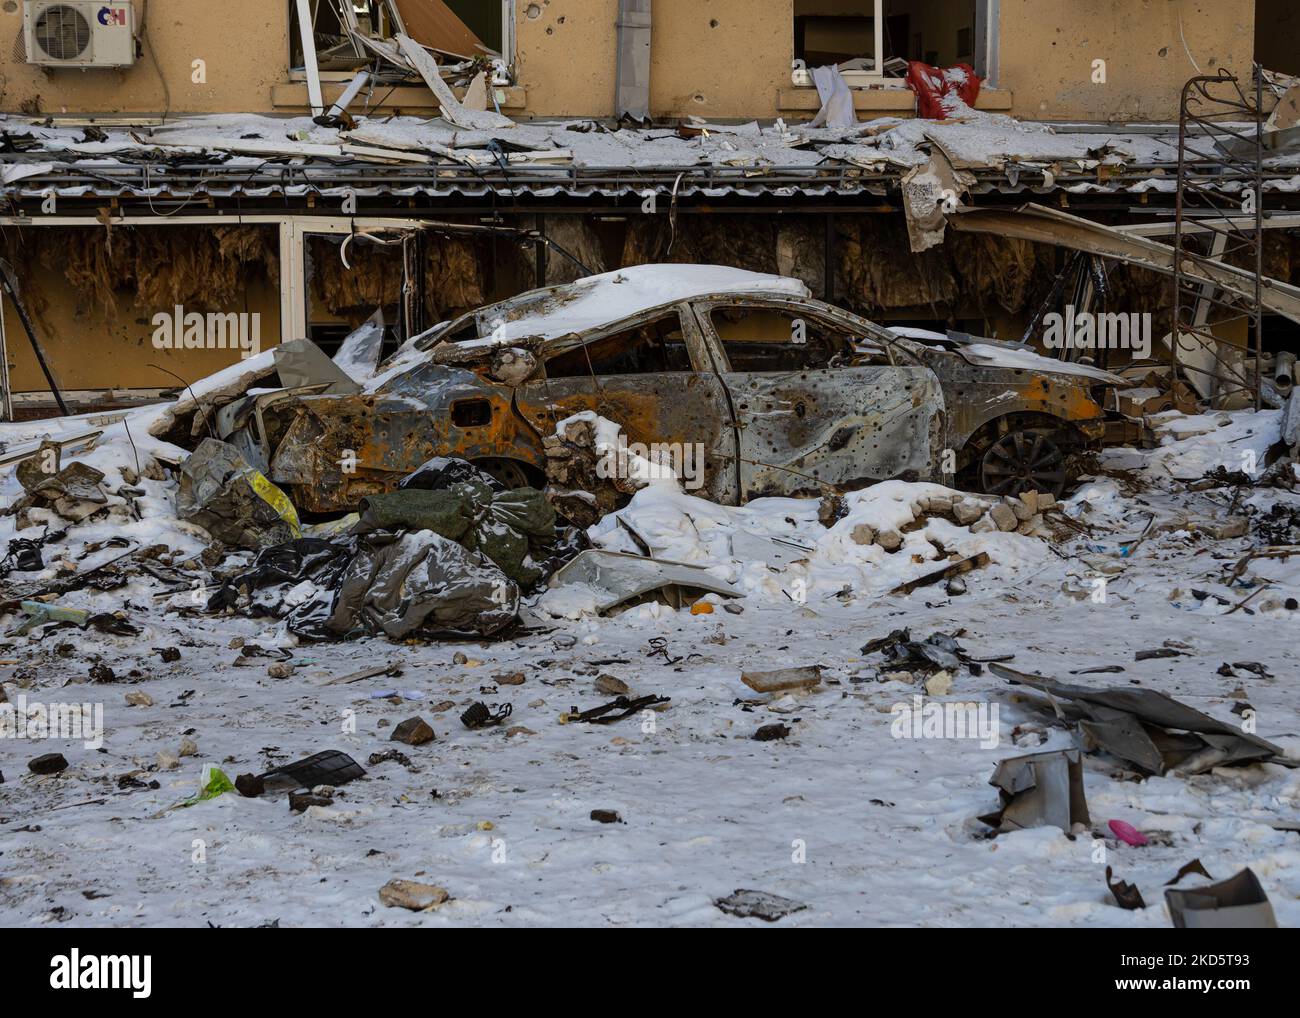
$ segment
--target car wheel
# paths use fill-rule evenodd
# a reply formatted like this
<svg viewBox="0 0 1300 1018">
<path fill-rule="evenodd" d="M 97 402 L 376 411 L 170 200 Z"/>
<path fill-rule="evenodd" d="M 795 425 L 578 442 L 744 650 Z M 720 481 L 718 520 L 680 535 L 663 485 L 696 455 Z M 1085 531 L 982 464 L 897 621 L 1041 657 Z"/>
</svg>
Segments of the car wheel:
<svg viewBox="0 0 1300 1018">
<path fill-rule="evenodd" d="M 1048 431 L 1027 429 L 1011 431 L 994 442 L 985 453 L 980 463 L 980 478 L 982 490 L 988 494 L 1016 496 L 1025 491 L 1034 490 L 1060 496 L 1069 480 L 1064 453 Z"/>
<path fill-rule="evenodd" d="M 512 489 L 533 486 L 534 482 L 524 465 L 515 460 L 500 458 L 476 461 L 474 465 L 485 471 L 508 489 Z"/>
</svg>

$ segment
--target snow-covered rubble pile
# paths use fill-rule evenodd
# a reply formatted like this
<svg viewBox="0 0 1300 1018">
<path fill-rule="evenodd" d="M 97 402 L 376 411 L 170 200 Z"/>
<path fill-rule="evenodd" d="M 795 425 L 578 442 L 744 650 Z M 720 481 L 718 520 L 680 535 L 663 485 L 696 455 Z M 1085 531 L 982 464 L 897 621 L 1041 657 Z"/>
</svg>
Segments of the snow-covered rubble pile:
<svg viewBox="0 0 1300 1018">
<path fill-rule="evenodd" d="M 828 527 L 819 520 L 819 500 L 761 497 L 742 507 L 723 506 L 685 493 L 674 483 L 652 483 L 635 494 L 627 507 L 606 517 L 587 532 L 594 545 L 610 550 L 640 553 L 632 531 L 647 543 L 656 559 L 700 565 L 749 596 L 769 601 L 812 604 L 839 595 L 877 597 L 952 562 L 986 552 L 990 564 L 979 572 L 998 586 L 1051 564 L 1052 557 L 1042 540 L 1020 533 L 978 528 L 992 499 L 972 497 L 938 484 L 889 481 L 843 497 L 845 514 Z M 539 607 L 560 617 L 582 614 L 583 601 L 571 590 L 556 588 L 544 594 Z M 965 501 L 974 512 L 973 524 L 962 525 L 940 514 Z"/>
<path fill-rule="evenodd" d="M 1153 480 L 1171 478 L 1182 481 L 1194 481 L 1214 470 L 1241 471 L 1257 479 L 1265 469 L 1267 451 L 1279 441 L 1283 411 L 1279 410 L 1243 411 L 1185 415 L 1172 411 L 1151 418 L 1160 445 L 1154 451 L 1123 448 L 1106 450 L 1101 457 L 1102 467 L 1139 470 Z"/>
</svg>

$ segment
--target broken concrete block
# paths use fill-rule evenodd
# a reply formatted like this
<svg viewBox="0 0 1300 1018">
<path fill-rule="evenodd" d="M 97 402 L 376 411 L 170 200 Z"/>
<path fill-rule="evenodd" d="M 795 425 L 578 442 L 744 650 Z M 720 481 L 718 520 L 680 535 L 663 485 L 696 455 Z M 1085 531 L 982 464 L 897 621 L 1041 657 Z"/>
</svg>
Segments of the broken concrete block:
<svg viewBox="0 0 1300 1018">
<path fill-rule="evenodd" d="M 1212 523 L 1206 526 L 1206 532 L 1216 540 L 1223 540 L 1236 538 L 1244 536 L 1248 531 L 1248 520 L 1244 517 L 1230 517 L 1224 521 Z"/>
<path fill-rule="evenodd" d="M 390 741 L 398 741 L 413 746 L 422 745 L 435 739 L 434 730 L 421 717 L 415 717 L 403 721 L 394 728 Z"/>
<path fill-rule="evenodd" d="M 963 499 L 953 504 L 952 511 L 957 524 L 964 526 L 969 526 L 977 521 L 984 515 L 985 507 L 982 503 L 972 499 Z"/>
<path fill-rule="evenodd" d="M 813 666 L 799 667 L 760 672 L 756 671 L 743 672 L 741 678 L 744 683 L 756 692 L 765 693 L 794 689 L 805 689 L 818 685 L 821 680 L 820 665 Z"/>
<path fill-rule="evenodd" d="M 1040 512 L 1039 505 L 1040 493 L 1035 490 L 1031 490 L 1020 493 L 1019 497 L 1021 501 L 1029 510 L 1031 516 Z"/>
<path fill-rule="evenodd" d="M 268 676 L 277 679 L 282 679 L 290 677 L 294 672 L 294 666 L 286 662 L 278 662 L 270 665 L 267 672 Z"/>
<path fill-rule="evenodd" d="M 445 888 L 408 880 L 392 879 L 378 891 L 380 903 L 387 907 L 400 907 L 415 911 L 424 911 L 435 907 L 448 900 L 449 895 Z"/>
<path fill-rule="evenodd" d="M 999 528 L 993 521 L 989 515 L 985 514 L 974 523 L 970 525 L 971 533 L 979 533 L 996 532 Z"/>
<path fill-rule="evenodd" d="M 932 515 L 947 515 L 954 511 L 954 501 L 951 497 L 945 496 L 931 496 L 923 502 L 925 502 L 925 511 Z"/>
<path fill-rule="evenodd" d="M 1040 536 L 1043 522 L 1041 515 L 1034 515 L 1034 516 L 1021 522 L 1016 529 L 1019 534 L 1030 536 Z"/>
<path fill-rule="evenodd" d="M 926 694 L 932 696 L 947 696 L 953 688 L 953 677 L 947 670 L 939 670 L 925 680 L 924 687 Z"/>
<path fill-rule="evenodd" d="M 989 511 L 989 517 L 999 531 L 1008 532 L 1015 530 L 1020 522 L 1015 512 L 1006 503 L 1000 503 L 993 506 Z"/>
<path fill-rule="evenodd" d="M 876 544 L 889 552 L 897 551 L 901 546 L 903 542 L 902 534 L 896 530 L 890 529 L 879 532 L 876 537 Z"/>
<path fill-rule="evenodd" d="M 602 674 L 597 677 L 594 685 L 597 692 L 611 696 L 626 696 L 632 691 L 626 682 L 610 674 Z"/>
<path fill-rule="evenodd" d="M 875 540 L 876 532 L 874 528 L 867 524 L 858 524 L 853 527 L 851 534 L 851 538 L 856 544 L 865 546 L 873 544 Z"/>
<path fill-rule="evenodd" d="M 130 706 L 148 707 L 154 704 L 153 698 L 148 694 L 142 691 L 132 691 L 125 694 L 125 701 Z"/>
<path fill-rule="evenodd" d="M 1041 513 L 1057 508 L 1057 502 L 1055 496 L 1049 493 L 1037 492 L 1037 501 L 1036 512 Z"/>
<path fill-rule="evenodd" d="M 1012 497 L 1008 497 L 1004 502 L 1013 512 L 1018 520 L 1022 522 L 1029 519 L 1034 514 L 1030 506 L 1022 498 Z"/>
</svg>

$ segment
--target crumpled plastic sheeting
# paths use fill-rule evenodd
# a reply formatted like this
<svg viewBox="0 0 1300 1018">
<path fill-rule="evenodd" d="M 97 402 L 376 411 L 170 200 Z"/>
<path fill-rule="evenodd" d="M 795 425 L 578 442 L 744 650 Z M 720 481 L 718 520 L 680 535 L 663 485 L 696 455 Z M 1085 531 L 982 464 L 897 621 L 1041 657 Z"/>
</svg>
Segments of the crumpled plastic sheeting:
<svg viewBox="0 0 1300 1018">
<path fill-rule="evenodd" d="M 281 544 L 301 536 L 295 508 L 286 495 L 251 465 L 233 445 L 206 437 L 182 465 L 176 498 L 177 517 L 206 529 L 215 538 L 229 545 L 253 549 Z"/>
<path fill-rule="evenodd" d="M 210 610 L 251 608 L 251 614 L 287 618 L 290 631 L 309 640 L 330 640 L 382 634 L 394 639 L 448 635 L 494 635 L 516 620 L 520 589 L 488 559 L 428 530 L 401 534 L 382 531 L 335 541 L 306 538 L 261 551 L 251 569 L 231 579 L 207 602 Z M 291 584 L 312 583 L 316 591 L 294 606 L 285 599 Z"/>
<path fill-rule="evenodd" d="M 362 540 L 357 554 L 344 573 L 323 629 L 340 637 L 382 633 L 394 640 L 418 635 L 465 634 L 494 635 L 517 618 L 519 590 L 490 560 L 428 530 L 399 535 L 375 533 Z M 298 633 L 314 616 L 311 602 L 291 614 L 289 628 Z"/>
<path fill-rule="evenodd" d="M 441 490 L 406 489 L 362 499 L 360 519 L 352 532 L 362 534 L 377 530 L 409 528 L 430 530 L 471 550 L 484 552 L 511 580 L 528 587 L 541 578 L 544 570 L 537 564 L 551 553 L 555 540 L 555 511 L 542 493 L 529 487 L 495 492 L 487 483 L 468 479 Z"/>
</svg>

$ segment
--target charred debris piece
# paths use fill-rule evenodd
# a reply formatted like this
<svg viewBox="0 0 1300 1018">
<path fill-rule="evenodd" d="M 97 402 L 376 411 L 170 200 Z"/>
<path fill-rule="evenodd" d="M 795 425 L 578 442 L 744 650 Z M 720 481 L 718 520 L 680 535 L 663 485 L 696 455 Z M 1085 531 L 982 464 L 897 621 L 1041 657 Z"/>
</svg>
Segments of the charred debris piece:
<svg viewBox="0 0 1300 1018">
<path fill-rule="evenodd" d="M 465 727 L 472 730 L 499 725 L 513 713 L 513 705 L 509 703 L 489 705 L 482 701 L 476 701 L 460 715 L 460 719 Z"/>
<path fill-rule="evenodd" d="M 907 671 L 915 675 L 927 676 L 940 671 L 955 673 L 964 665 L 975 675 L 981 674 L 985 663 L 1009 660 L 1015 655 L 1006 655 L 990 658 L 977 658 L 970 655 L 957 641 L 966 631 L 962 628 L 951 634 L 936 632 L 922 640 L 912 640 L 909 627 L 892 630 L 888 635 L 867 642 L 860 650 L 865 655 L 880 653 L 883 660 L 881 672 Z"/>
<path fill-rule="evenodd" d="M 1286 759 L 1282 749 L 1266 740 L 1209 716 L 1156 690 L 1127 687 L 1092 688 L 1068 684 L 991 663 L 991 670 L 1005 680 L 1047 693 L 1047 701 L 1025 697 L 1028 702 L 1068 725 L 1076 725 L 1085 750 L 1102 750 L 1149 775 L 1163 775 L 1171 771 L 1186 775 L 1199 774 L 1221 765 L 1269 762 L 1296 768 L 1300 763 Z"/>
<path fill-rule="evenodd" d="M 768 892 L 750 889 L 736 889 L 731 895 L 718 899 L 714 903 L 718 909 L 728 914 L 743 918 L 756 918 L 768 922 L 775 922 L 788 916 L 808 908 L 806 904 Z"/>
<path fill-rule="evenodd" d="M 621 696 L 608 703 L 580 712 L 574 707 L 561 717 L 565 723 L 580 723 L 611 724 L 658 705 L 670 702 L 671 698 L 651 694 L 633 699 Z"/>
<path fill-rule="evenodd" d="M 322 785 L 338 786 L 364 776 L 366 771 L 347 754 L 341 751 L 332 750 L 321 752 L 295 762 L 270 769 L 258 777 L 264 785 L 292 786 L 298 788 L 311 788 Z"/>
</svg>

